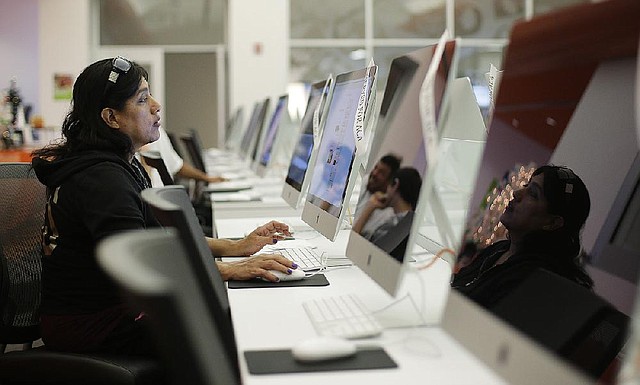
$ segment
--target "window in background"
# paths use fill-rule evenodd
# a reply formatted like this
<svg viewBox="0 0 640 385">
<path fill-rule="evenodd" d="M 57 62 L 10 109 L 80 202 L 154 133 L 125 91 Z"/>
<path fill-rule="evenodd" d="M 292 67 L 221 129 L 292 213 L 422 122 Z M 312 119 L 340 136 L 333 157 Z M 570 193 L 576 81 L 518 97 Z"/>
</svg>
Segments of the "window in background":
<svg viewBox="0 0 640 385">
<path fill-rule="evenodd" d="M 315 1 L 301 0 L 290 0 L 290 35 L 292 39 L 322 39 L 345 38 L 364 38 L 365 34 L 365 20 L 364 3 L 362 0 L 358 1 L 332 0 Z"/>
<path fill-rule="evenodd" d="M 316 47 L 308 48 L 292 48 L 290 52 L 290 82 L 302 82 L 311 83 L 325 79 L 331 72 L 335 75 L 364 67 L 367 63 L 361 49 L 357 47 L 334 47 L 320 48 Z"/>
<path fill-rule="evenodd" d="M 100 45 L 185 45 L 220 44 L 224 43 L 226 11 L 226 0 L 195 0 L 185 1 L 163 0 L 100 0 Z"/>
<path fill-rule="evenodd" d="M 378 38 L 440 38 L 446 27 L 446 0 L 421 1 L 409 0 L 374 0 L 373 5 L 373 37 Z M 405 53 L 413 49 L 408 49 L 402 53 Z"/>
<path fill-rule="evenodd" d="M 512 24 L 516 21 L 525 17 L 525 0 L 505 0 L 483 1 L 457 0 L 454 7 L 455 31 L 456 36 L 474 38 L 496 39 L 508 37 Z"/>
<path fill-rule="evenodd" d="M 536 0 L 534 3 L 534 14 L 540 14 L 545 13 L 556 10 L 563 7 L 590 2 L 589 0 Z"/>
</svg>

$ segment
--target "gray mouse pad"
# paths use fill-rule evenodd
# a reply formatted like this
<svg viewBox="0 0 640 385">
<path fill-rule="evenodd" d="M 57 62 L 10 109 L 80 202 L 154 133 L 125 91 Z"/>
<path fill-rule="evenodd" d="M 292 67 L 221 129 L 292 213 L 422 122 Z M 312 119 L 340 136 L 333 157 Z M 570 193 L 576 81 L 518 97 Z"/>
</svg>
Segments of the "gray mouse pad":
<svg viewBox="0 0 640 385">
<path fill-rule="evenodd" d="M 329 283 L 324 274 L 316 274 L 314 276 L 295 281 L 285 281 L 273 283 L 274 282 L 268 282 L 256 279 L 245 281 L 228 281 L 228 288 L 232 289 L 253 288 L 266 288 L 289 287 L 319 286 L 328 286 Z"/>
<path fill-rule="evenodd" d="M 356 370 L 375 369 L 391 369 L 399 367 L 386 352 L 383 348 L 368 348 L 359 348 L 355 355 L 348 357 L 324 361 L 305 363 L 298 362 L 293 357 L 290 350 L 275 350 L 245 351 L 244 355 L 247 362 L 249 373 L 258 375 L 265 374 L 290 373 L 317 372 L 330 371 Z"/>
</svg>

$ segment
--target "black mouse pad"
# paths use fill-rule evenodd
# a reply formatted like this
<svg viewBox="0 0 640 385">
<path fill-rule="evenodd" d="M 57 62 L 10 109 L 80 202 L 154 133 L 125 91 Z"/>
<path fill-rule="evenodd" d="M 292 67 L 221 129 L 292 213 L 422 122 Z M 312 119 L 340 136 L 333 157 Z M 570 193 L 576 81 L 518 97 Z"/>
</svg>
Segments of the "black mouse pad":
<svg viewBox="0 0 640 385">
<path fill-rule="evenodd" d="M 244 355 L 247 362 L 249 373 L 258 375 L 265 374 L 290 373 L 317 372 L 330 371 L 356 370 L 377 369 L 388 369 L 397 368 L 398 366 L 386 352 L 383 348 L 359 348 L 355 355 L 348 357 L 324 361 L 305 363 L 298 362 L 293 357 L 290 349 L 282 350 L 273 350 L 245 351 Z"/>
<path fill-rule="evenodd" d="M 328 286 L 329 283 L 324 274 L 316 274 L 314 276 L 295 281 L 289 281 L 275 282 L 277 283 L 263 281 L 259 279 L 255 279 L 246 281 L 228 281 L 228 288 L 232 289 L 253 288 L 266 288 L 289 287 L 319 286 Z"/>
</svg>

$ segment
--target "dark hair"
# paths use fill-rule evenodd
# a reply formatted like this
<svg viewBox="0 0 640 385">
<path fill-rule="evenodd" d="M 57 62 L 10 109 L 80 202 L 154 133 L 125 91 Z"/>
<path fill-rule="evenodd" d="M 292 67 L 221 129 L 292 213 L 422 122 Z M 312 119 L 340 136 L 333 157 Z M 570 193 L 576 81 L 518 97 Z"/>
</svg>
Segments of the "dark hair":
<svg viewBox="0 0 640 385">
<path fill-rule="evenodd" d="M 122 157 L 126 157 L 134 152 L 133 145 L 130 137 L 121 131 L 110 128 L 101 117 L 101 112 L 104 108 L 123 109 L 126 101 L 136 93 L 142 78 L 148 79 L 147 70 L 130 60 L 131 68 L 125 73 L 121 71 L 115 83 L 109 81 L 110 74 L 113 69 L 113 58 L 98 61 L 85 68 L 75 81 L 73 89 L 73 97 L 70 109 L 62 125 L 62 140 L 33 152 L 33 156 L 44 157 L 62 158 L 88 150 L 100 150 L 113 152 Z"/>
<path fill-rule="evenodd" d="M 402 158 L 392 154 L 385 154 L 380 160 L 380 162 L 386 165 L 390 168 L 390 172 L 389 176 L 391 181 L 392 176 L 397 172 L 400 166 Z"/>
<path fill-rule="evenodd" d="M 392 180 L 398 180 L 399 185 L 398 187 L 398 191 L 403 200 L 409 203 L 415 212 L 417 202 L 419 197 L 422 179 L 418 171 L 412 167 L 404 167 L 397 170 L 393 175 Z"/>
<path fill-rule="evenodd" d="M 550 254 L 559 268 L 564 270 L 583 286 L 592 287 L 593 281 L 584 270 L 582 266 L 582 259 L 583 253 L 580 240 L 580 235 L 590 211 L 590 198 L 586 185 L 571 169 L 562 166 L 544 165 L 535 170 L 531 177 L 542 174 L 544 179 L 543 193 L 547 202 L 549 213 L 561 216 L 564 222 L 562 227 L 553 231 L 541 231 L 527 236 L 525 240 L 525 247 L 532 251 L 539 251 Z"/>
</svg>

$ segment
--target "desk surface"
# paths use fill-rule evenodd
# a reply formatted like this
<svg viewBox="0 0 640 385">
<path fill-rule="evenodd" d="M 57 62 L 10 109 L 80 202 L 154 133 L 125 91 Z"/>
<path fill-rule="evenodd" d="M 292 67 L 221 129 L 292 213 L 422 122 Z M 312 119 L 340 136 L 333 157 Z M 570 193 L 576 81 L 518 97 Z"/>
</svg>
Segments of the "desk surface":
<svg viewBox="0 0 640 385">
<path fill-rule="evenodd" d="M 420 274 L 420 278 L 407 276 L 397 297 L 402 299 L 403 293 L 412 293 L 413 298 L 424 298 L 428 316 L 434 326 L 386 329 L 380 337 L 362 340 L 363 345 L 381 345 L 400 367 L 395 369 L 268 375 L 250 375 L 242 353 L 246 350 L 275 349 L 290 348 L 301 340 L 317 335 L 301 304 L 314 297 L 331 297 L 354 292 L 371 310 L 378 309 L 394 300 L 355 266 L 330 270 L 325 273 L 331 285 L 324 287 L 278 288 L 260 289 L 230 289 L 229 294 L 243 380 L 244 384 L 333 384 L 402 384 L 423 383 L 446 384 L 500 384 L 504 382 L 442 330 L 437 324 L 442 312 L 448 290 L 449 266 L 440 261 Z M 266 221 L 270 218 L 252 218 L 248 219 L 218 219 L 216 223 L 224 236 L 236 236 L 251 231 L 256 223 Z M 331 254 L 344 255 L 349 231 L 341 230 L 335 242 L 330 242 L 320 235 L 304 237 L 304 242 L 311 243 Z M 286 221 L 295 225 L 300 218 L 290 218 Z"/>
</svg>

